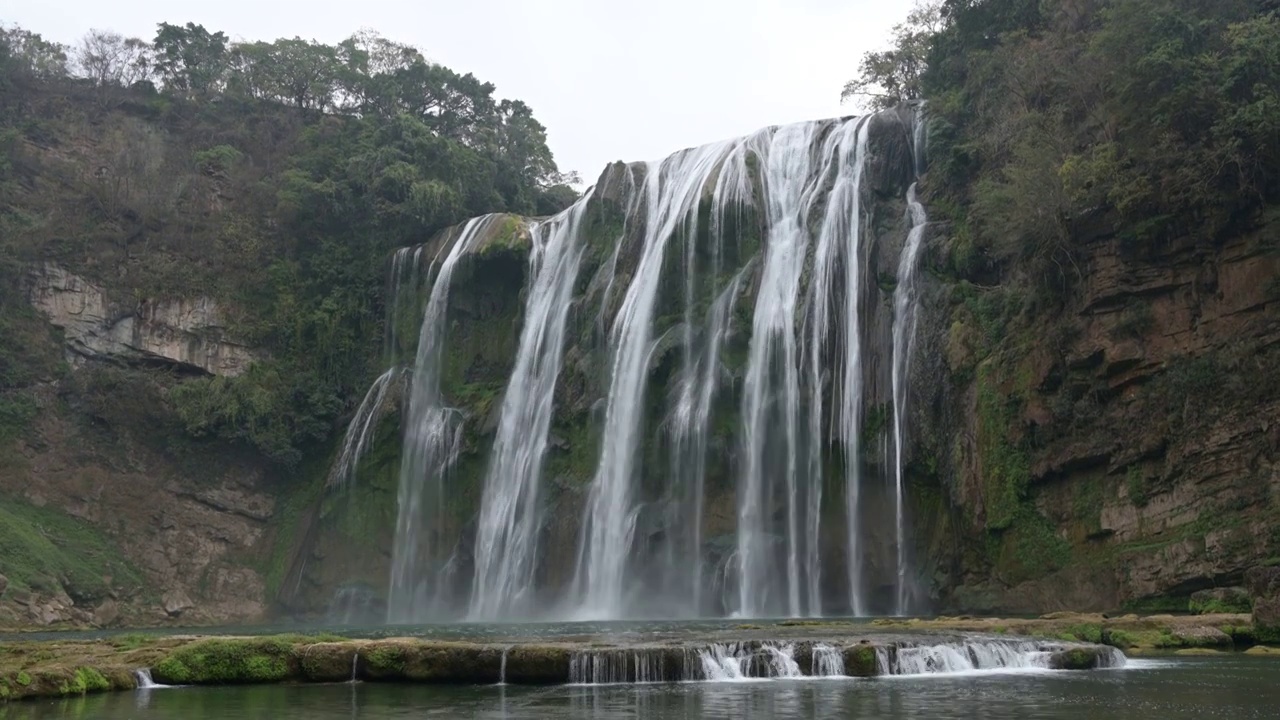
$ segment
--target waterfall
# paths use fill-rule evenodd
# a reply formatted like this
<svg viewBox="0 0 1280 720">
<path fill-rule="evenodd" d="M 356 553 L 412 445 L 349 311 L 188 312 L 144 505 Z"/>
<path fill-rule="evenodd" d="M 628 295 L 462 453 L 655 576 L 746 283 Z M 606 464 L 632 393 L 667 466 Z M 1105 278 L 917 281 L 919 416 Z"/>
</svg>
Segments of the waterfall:
<svg viewBox="0 0 1280 720">
<path fill-rule="evenodd" d="M 420 326 L 408 408 L 403 420 L 404 435 L 398 496 L 397 520 L 388 603 L 388 619 L 394 623 L 409 622 L 428 615 L 439 602 L 440 596 L 435 577 L 423 573 L 420 563 L 433 561 L 438 548 L 432 547 L 433 535 L 442 524 L 444 479 L 456 460 L 460 445 L 462 426 L 458 411 L 445 405 L 440 388 L 449 289 L 453 271 L 460 258 L 470 252 L 485 228 L 496 216 L 485 216 L 468 221 L 449 247 L 446 257 L 440 262 Z M 451 563 L 446 563 L 439 572 L 446 572 Z"/>
<path fill-rule="evenodd" d="M 844 317 L 843 337 L 846 342 L 837 355 L 842 361 L 839 405 L 834 409 L 838 420 L 838 437 L 846 460 L 845 467 L 847 577 L 849 590 L 849 610 L 856 616 L 864 613 L 859 545 L 860 489 L 860 468 L 856 458 L 860 457 L 862 376 L 860 315 L 856 304 L 860 293 L 861 239 L 861 187 L 867 152 L 868 120 L 846 123 L 833 137 L 841 163 L 830 196 L 815 255 L 810 325 L 809 369 L 810 405 L 808 429 L 810 438 L 824 438 L 824 399 L 832 390 L 826 381 L 827 338 L 832 328 L 831 316 L 837 267 L 842 256 L 846 270 L 845 303 L 837 317 Z M 809 449 L 809 466 L 815 488 L 820 494 L 822 467 L 822 443 L 814 442 Z M 819 522 L 810 524 L 810 541 L 816 549 L 818 541 Z M 818 581 L 816 559 L 813 581 Z M 822 607 L 817 605 L 814 614 L 820 614 Z"/>
<path fill-rule="evenodd" d="M 140 668 L 133 671 L 136 689 L 141 690 L 145 690 L 167 688 L 172 686 L 157 683 L 153 680 L 150 668 Z"/>
<path fill-rule="evenodd" d="M 987 640 L 978 641 L 895 647 L 891 655 L 888 648 L 877 648 L 877 663 L 883 675 L 911 675 L 956 673 L 982 670 L 1033 669 L 1049 669 L 1054 648 L 1036 642 Z"/>
<path fill-rule="evenodd" d="M 495 216 L 476 218 L 427 245 L 401 249 L 391 259 L 386 370 L 367 391 L 347 431 L 329 484 L 349 485 L 388 405 L 400 404 L 403 441 L 387 618 L 392 622 L 469 619 L 809 616 L 907 611 L 905 460 L 908 456 L 908 376 L 919 307 L 917 272 L 926 219 L 914 185 L 907 191 L 909 230 L 902 253 L 886 261 L 887 226 L 877 209 L 923 169 L 923 131 L 918 110 L 909 129 L 894 112 L 780 126 L 676 153 L 661 161 L 610 166 L 598 185 L 555 217 L 527 220 L 528 270 L 521 288 L 487 288 L 482 272 L 465 276 L 519 306 L 513 353 L 500 361 L 510 374 L 496 379 L 489 367 L 461 368 L 488 383 L 505 380 L 495 425 L 468 429 L 467 452 L 480 451 L 482 485 L 454 488 L 449 478 L 462 446 L 463 412 L 449 406 L 440 386 L 450 331 L 475 320 L 464 310 L 448 315 L 454 267 L 471 254 L 482 264 Z M 727 678 L 744 663 L 778 662 L 777 673 L 790 673 L 795 651 L 780 646 L 750 651 L 708 649 L 703 661 Z M 580 659 L 581 681 L 664 672 L 636 656 Z M 804 647 L 801 666 L 813 651 L 814 674 L 838 676 L 837 651 Z M 892 408 L 893 426 L 869 440 L 871 407 Z M 882 448 L 884 485 L 862 477 Z M 894 262 L 899 280 L 891 294 L 874 282 Z M 563 424 L 577 436 L 568 444 L 551 441 Z M 452 510 L 465 502 L 475 516 Z M 465 301 L 487 302 L 483 292 Z"/>
<path fill-rule="evenodd" d="M 913 183 L 908 192 L 908 209 L 911 220 L 911 229 L 901 257 L 894 296 L 893 352 L 892 375 L 894 471 L 895 491 L 896 592 L 894 613 L 901 616 L 907 611 L 906 550 L 904 495 L 903 454 L 907 421 L 907 397 L 909 373 L 917 319 L 918 295 L 916 281 L 918 258 L 927 224 L 927 218 L 924 208 L 917 198 L 917 187 Z"/>
<path fill-rule="evenodd" d="M 839 648 L 827 644 L 817 643 L 811 647 L 811 665 L 813 670 L 812 675 L 818 677 L 845 677 L 845 667 L 843 651 Z"/>
<path fill-rule="evenodd" d="M 528 296 L 516 362 L 504 396 L 498 430 L 486 476 L 475 544 L 475 570 L 470 617 L 491 620 L 530 613 L 540 520 L 539 493 L 541 472 L 552 414 L 552 400 L 564 350 L 564 332 L 567 313 L 582 254 L 580 226 L 584 210 L 590 198 L 590 192 L 568 210 L 552 220 L 531 227 L 533 249 L 530 257 L 532 286 Z"/>
<path fill-rule="evenodd" d="M 643 187 L 645 222 L 639 263 L 610 332 L 612 369 L 600 459 L 588 499 L 580 541 L 579 564 L 576 580 L 582 596 L 579 615 L 585 618 L 617 617 L 623 610 L 624 583 L 637 519 L 632 486 L 637 472 L 637 449 L 640 441 L 642 412 L 652 345 L 652 319 L 667 242 L 679 228 L 693 235 L 696 216 L 690 217 L 707 178 L 732 147 L 732 143 L 720 143 L 682 152 L 660 163 L 647 164 Z"/>
<path fill-rule="evenodd" d="M 917 284 L 919 257 L 928 221 L 926 211 L 917 194 L 918 183 L 912 183 L 907 192 L 907 210 L 910 230 L 900 258 L 893 300 L 894 312 L 891 381 L 893 412 L 894 488 L 896 571 L 894 614 L 901 616 L 908 612 L 905 499 L 903 456 L 907 423 L 909 375 L 917 322 L 919 295 Z M 926 138 L 922 103 L 913 117 L 912 146 L 914 170 L 917 177 L 924 171 Z"/>
<path fill-rule="evenodd" d="M 388 394 L 388 389 L 398 380 L 402 369 L 394 367 L 389 369 L 377 378 L 366 393 L 346 431 L 337 461 L 326 484 L 327 489 L 341 489 L 354 479 L 359 462 L 367 449 L 371 431 L 380 415 Z"/>
</svg>

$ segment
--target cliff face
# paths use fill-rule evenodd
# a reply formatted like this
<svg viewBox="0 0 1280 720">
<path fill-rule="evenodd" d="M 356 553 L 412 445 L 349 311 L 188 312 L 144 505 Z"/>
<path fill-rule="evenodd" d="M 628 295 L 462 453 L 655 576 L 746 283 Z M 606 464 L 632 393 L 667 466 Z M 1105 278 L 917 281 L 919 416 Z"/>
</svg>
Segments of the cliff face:
<svg viewBox="0 0 1280 720">
<path fill-rule="evenodd" d="M 934 285 L 923 376 L 937 383 L 918 390 L 930 405 L 919 409 L 923 440 L 917 450 L 923 488 L 939 482 L 945 503 L 928 496 L 916 521 L 940 606 L 971 611 L 1038 612 L 1061 609 L 1106 610 L 1123 607 L 1185 609 L 1192 591 L 1240 584 L 1245 570 L 1280 556 L 1280 536 L 1274 530 L 1280 517 L 1280 374 L 1280 256 L 1275 249 L 1279 227 L 1272 218 L 1217 244 L 1186 237 L 1142 253 L 1109 231 L 1084 238 L 1075 279 L 1061 301 L 1049 307 L 1021 304 L 1001 290 Z M 950 240 L 938 236 L 933 245 L 935 259 L 950 251 Z"/>
<path fill-rule="evenodd" d="M 29 322 L 61 328 L 63 333 L 33 333 L 50 359 L 63 352 L 72 362 L 60 369 L 52 365 L 28 392 L 36 404 L 32 420 L 17 439 L 6 439 L 0 450 L 0 497 L 4 498 L 0 542 L 7 557 L 8 587 L 0 596 L 0 625 L 92 624 L 105 626 L 243 622 L 262 618 L 269 605 L 263 578 L 276 513 L 277 471 L 240 448 L 198 443 L 183 437 L 163 398 L 181 374 L 232 371 L 255 353 L 247 347 L 215 341 L 216 308 L 206 300 L 141 303 L 136 312 L 113 307 L 98 288 L 67 272 L 47 266 L 32 270 L 30 301 L 45 317 Z"/>
<path fill-rule="evenodd" d="M 207 297 L 183 299 L 143 301 L 132 308 L 110 301 L 101 288 L 54 264 L 45 262 L 30 269 L 27 279 L 27 294 L 30 302 L 53 326 L 62 329 L 69 358 L 73 364 L 85 359 L 134 364 L 168 365 L 185 370 L 229 377 L 239 376 L 261 355 L 245 345 L 227 338 L 217 302 Z"/>
</svg>

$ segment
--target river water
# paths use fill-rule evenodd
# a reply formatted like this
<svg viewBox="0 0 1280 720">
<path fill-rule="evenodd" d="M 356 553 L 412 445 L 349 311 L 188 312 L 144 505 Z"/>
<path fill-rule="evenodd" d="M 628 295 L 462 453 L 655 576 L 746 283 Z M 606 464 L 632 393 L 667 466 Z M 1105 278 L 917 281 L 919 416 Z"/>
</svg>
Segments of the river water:
<svg viewBox="0 0 1280 720">
<path fill-rule="evenodd" d="M 106 720 L 210 720 L 251 719 L 294 720 L 422 718 L 567 718 L 571 719 L 764 718 L 879 718 L 1076 720 L 1210 718 L 1280 718 L 1280 660 L 1238 656 L 1131 660 L 1126 669 L 1085 672 L 1013 672 L 872 679 L 779 680 L 638 685 L 530 687 L 502 686 L 448 687 L 362 683 L 335 685 L 174 688 L 0 705 L 1 720 L 51 720 L 55 718 L 90 718 Z"/>
</svg>

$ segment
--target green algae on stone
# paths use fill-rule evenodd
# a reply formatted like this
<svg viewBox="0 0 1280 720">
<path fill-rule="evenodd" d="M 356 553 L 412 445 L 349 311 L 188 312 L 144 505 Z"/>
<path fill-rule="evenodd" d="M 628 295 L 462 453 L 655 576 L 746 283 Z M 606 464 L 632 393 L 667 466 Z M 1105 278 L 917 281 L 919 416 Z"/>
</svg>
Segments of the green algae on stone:
<svg viewBox="0 0 1280 720">
<path fill-rule="evenodd" d="M 294 643 L 280 638 L 212 638 L 178 648 L 154 666 L 152 670 L 153 677 L 159 682 L 169 684 L 220 684 L 278 682 L 297 675 L 298 660 Z"/>
</svg>

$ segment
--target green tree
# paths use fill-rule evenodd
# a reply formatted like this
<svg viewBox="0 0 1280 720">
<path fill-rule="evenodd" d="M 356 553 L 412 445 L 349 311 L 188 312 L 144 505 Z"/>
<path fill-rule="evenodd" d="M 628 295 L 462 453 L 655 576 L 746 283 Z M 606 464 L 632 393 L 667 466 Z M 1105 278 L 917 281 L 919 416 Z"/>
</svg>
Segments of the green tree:
<svg viewBox="0 0 1280 720">
<path fill-rule="evenodd" d="M 153 44 L 156 71 L 168 89 L 191 96 L 206 96 L 223 88 L 230 59 L 227 36 L 222 32 L 210 33 L 203 26 L 188 22 L 184 27 L 160 22 Z"/>
<path fill-rule="evenodd" d="M 923 0 L 916 5 L 905 22 L 895 26 L 892 32 L 892 46 L 889 50 L 866 52 L 860 63 L 858 76 L 845 84 L 841 96 L 842 101 L 856 100 L 873 109 L 889 107 L 901 102 L 923 98 L 922 78 L 930 43 L 941 26 L 942 0 Z"/>
<path fill-rule="evenodd" d="M 45 40 L 40 34 L 31 32 L 16 26 L 8 26 L 0 25 L 0 42 L 7 73 L 21 74 L 39 80 L 45 81 L 66 76 L 68 71 L 68 59 L 66 47 L 58 43 Z"/>
</svg>

